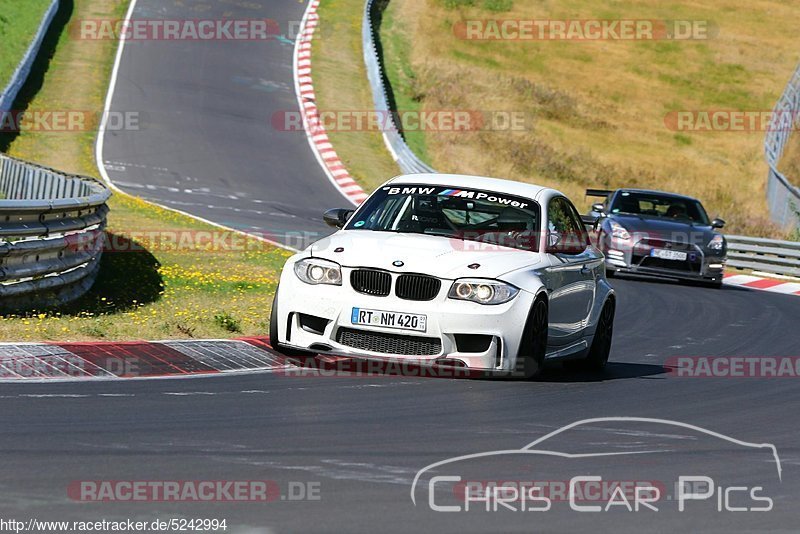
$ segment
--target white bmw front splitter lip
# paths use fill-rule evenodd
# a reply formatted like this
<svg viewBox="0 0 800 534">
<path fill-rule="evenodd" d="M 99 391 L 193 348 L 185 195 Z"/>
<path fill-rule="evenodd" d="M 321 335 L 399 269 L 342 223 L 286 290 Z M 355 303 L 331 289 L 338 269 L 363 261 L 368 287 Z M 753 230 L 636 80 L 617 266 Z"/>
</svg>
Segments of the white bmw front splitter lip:
<svg viewBox="0 0 800 534">
<path fill-rule="evenodd" d="M 320 284 L 312 285 L 299 280 L 291 268 L 284 269 L 280 283 L 277 314 L 279 343 L 284 346 L 319 353 L 326 353 L 368 359 L 396 359 L 424 364 L 448 364 L 482 370 L 513 371 L 524 327 L 535 296 L 523 289 L 509 302 L 496 305 L 487 305 L 447 298 L 453 280 L 441 279 L 441 286 L 433 300 L 406 300 L 395 296 L 395 286 L 398 276 L 409 273 L 386 271 L 392 278 L 392 292 L 387 296 L 377 296 L 360 293 L 353 288 L 350 279 L 353 268 L 342 267 L 342 286 Z M 378 324 L 358 324 L 353 309 L 386 313 L 404 325 L 394 327 Z"/>
</svg>

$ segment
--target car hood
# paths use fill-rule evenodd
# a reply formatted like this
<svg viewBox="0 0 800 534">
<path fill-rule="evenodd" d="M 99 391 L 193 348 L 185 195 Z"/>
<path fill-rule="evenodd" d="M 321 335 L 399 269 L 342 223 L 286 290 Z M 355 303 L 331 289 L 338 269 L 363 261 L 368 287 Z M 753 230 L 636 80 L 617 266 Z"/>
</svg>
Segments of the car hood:
<svg viewBox="0 0 800 534">
<path fill-rule="evenodd" d="M 546 259 L 542 254 L 443 237 L 414 234 L 399 234 L 361 230 L 338 232 L 311 245 L 310 249 L 311 255 L 335 261 L 345 267 L 369 267 L 397 272 L 420 273 L 446 279 L 454 279 L 464 277 L 497 278 L 506 273 L 526 267 L 534 268 Z M 397 266 L 394 262 L 402 262 L 403 266 Z M 477 268 L 467 267 L 479 263 Z"/>
<path fill-rule="evenodd" d="M 711 226 L 695 224 L 690 222 L 670 220 L 662 218 L 615 214 L 609 218 L 626 228 L 629 232 L 647 234 L 651 237 L 675 241 L 684 241 L 688 239 L 697 244 L 704 246 L 717 234 Z"/>
</svg>

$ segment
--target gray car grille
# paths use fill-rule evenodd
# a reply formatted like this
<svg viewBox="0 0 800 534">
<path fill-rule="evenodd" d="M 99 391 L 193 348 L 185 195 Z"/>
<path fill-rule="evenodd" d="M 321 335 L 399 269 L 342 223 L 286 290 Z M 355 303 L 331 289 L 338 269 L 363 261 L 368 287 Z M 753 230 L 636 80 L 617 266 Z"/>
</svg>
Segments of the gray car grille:
<svg viewBox="0 0 800 534">
<path fill-rule="evenodd" d="M 655 248 L 668 249 L 679 251 L 694 252 L 697 250 L 693 244 L 689 243 L 653 238 L 643 238 L 639 243 L 639 244 L 643 246 Z"/>
<path fill-rule="evenodd" d="M 340 328 L 337 333 L 337 340 L 340 344 L 365 351 L 383 354 L 392 354 L 414 356 L 431 356 L 439 354 L 442 349 L 441 340 L 437 338 L 432 338 L 373 332 L 346 328 Z"/>
</svg>

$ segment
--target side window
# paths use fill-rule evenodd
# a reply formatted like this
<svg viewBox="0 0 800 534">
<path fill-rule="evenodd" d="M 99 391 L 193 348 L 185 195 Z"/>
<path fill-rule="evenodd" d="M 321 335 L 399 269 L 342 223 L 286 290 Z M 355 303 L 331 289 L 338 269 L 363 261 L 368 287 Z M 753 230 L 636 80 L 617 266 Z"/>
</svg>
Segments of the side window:
<svg viewBox="0 0 800 534">
<path fill-rule="evenodd" d="M 562 197 L 553 198 L 548 207 L 548 232 L 556 235 L 558 240 L 555 247 L 548 247 L 549 251 L 558 253 L 573 254 L 579 254 L 585 250 L 588 240 L 583 224 L 575 209 L 569 201 Z"/>
<path fill-rule="evenodd" d="M 588 233 L 579 213 L 573 204 L 568 200 L 564 198 L 564 202 L 568 205 L 572 215 L 573 223 L 577 225 L 578 231 L 576 235 L 577 239 L 575 246 L 582 252 L 585 248 L 591 244 Z"/>
</svg>

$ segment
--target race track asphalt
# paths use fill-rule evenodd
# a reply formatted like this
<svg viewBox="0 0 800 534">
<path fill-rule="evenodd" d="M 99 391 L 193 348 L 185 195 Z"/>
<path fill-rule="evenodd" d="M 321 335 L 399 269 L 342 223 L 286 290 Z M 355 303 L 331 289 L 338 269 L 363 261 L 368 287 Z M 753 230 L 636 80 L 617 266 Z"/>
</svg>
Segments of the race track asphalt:
<svg viewBox="0 0 800 534">
<path fill-rule="evenodd" d="M 797 416 L 800 405 L 800 378 L 690 378 L 676 376 L 663 366 L 672 356 L 798 356 L 798 298 L 736 289 L 715 290 L 670 284 L 618 279 L 619 305 L 612 361 L 605 375 L 595 376 L 552 368 L 538 381 L 495 381 L 403 376 L 296 376 L 277 373 L 171 380 L 3 385 L 0 448 L 3 452 L 2 494 L 7 515 L 56 519 L 209 517 L 226 518 L 237 532 L 458 532 L 499 531 L 583 532 L 598 528 L 627 532 L 684 528 L 718 532 L 791 531 L 796 525 L 795 499 L 800 489 L 800 449 L 797 444 Z M 782 481 L 771 489 L 776 508 L 770 513 L 716 513 L 713 500 L 682 515 L 668 508 L 654 514 L 620 512 L 600 515 L 573 513 L 563 502 L 549 512 L 463 514 L 430 512 L 424 499 L 415 508 L 408 494 L 416 472 L 431 463 L 464 454 L 518 448 L 559 427 L 586 418 L 625 416 L 668 419 L 699 426 L 746 442 L 775 444 L 783 465 Z M 667 460 L 632 465 L 637 481 L 653 470 L 667 487 L 681 477 L 723 472 L 742 476 L 753 486 L 775 484 L 776 470 L 761 454 L 744 454 L 728 442 L 704 444 L 679 429 L 606 422 L 578 435 L 580 446 L 610 443 L 616 452 L 641 447 L 672 451 Z M 320 501 L 255 503 L 76 503 L 66 496 L 70 483 L 88 480 L 274 480 L 285 494 L 290 483 L 319 485 Z M 606 477 L 622 476 L 602 459 L 587 470 L 541 466 L 561 477 L 590 474 L 604 467 L 612 471 Z M 514 465 L 487 465 L 479 481 L 506 473 L 513 481 Z M 521 463 L 519 476 L 530 471 L 530 463 Z"/>
<path fill-rule="evenodd" d="M 197 19 L 268 19 L 277 23 L 281 35 L 267 40 L 130 40 L 126 43 L 110 108 L 117 118 L 130 114 L 139 120 L 129 128 L 112 128 L 106 132 L 102 158 L 110 179 L 124 191 L 237 229 L 265 235 L 296 248 L 331 232 L 320 217 L 326 209 L 352 205 L 326 178 L 307 143 L 305 133 L 273 127 L 273 117 L 297 112 L 292 63 L 295 31 L 306 6 L 294 0 L 187 1 L 138 0 L 132 19 L 178 20 Z"/>
</svg>

